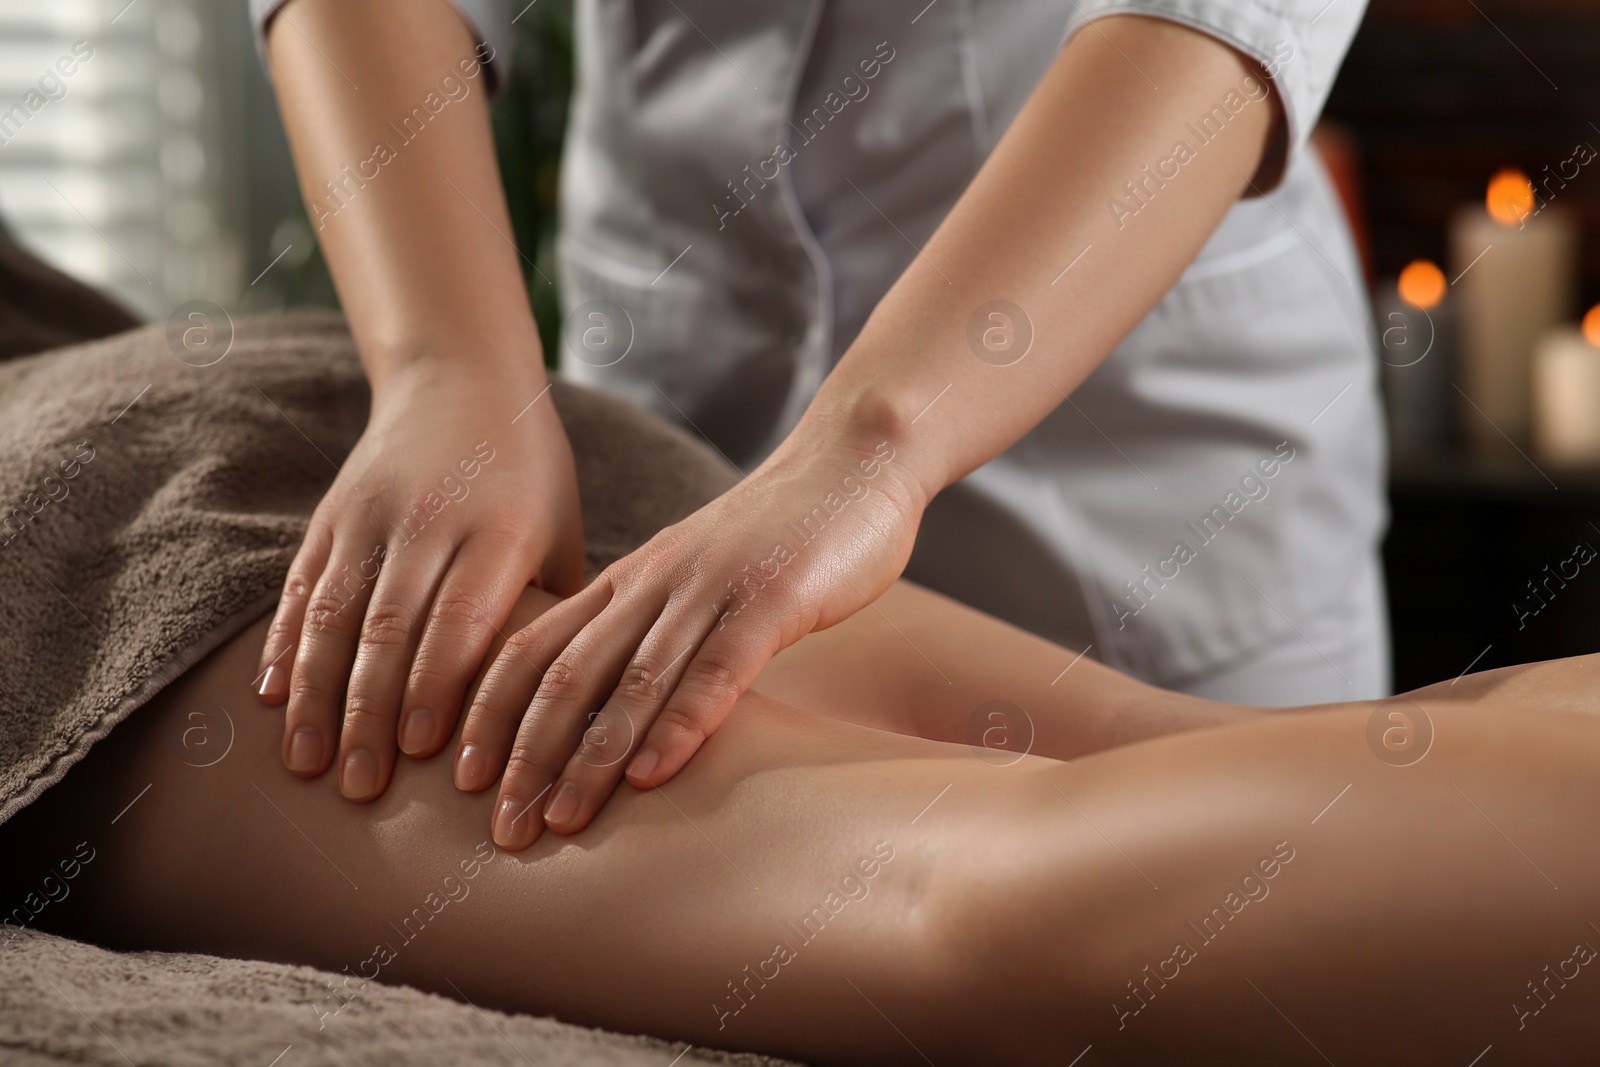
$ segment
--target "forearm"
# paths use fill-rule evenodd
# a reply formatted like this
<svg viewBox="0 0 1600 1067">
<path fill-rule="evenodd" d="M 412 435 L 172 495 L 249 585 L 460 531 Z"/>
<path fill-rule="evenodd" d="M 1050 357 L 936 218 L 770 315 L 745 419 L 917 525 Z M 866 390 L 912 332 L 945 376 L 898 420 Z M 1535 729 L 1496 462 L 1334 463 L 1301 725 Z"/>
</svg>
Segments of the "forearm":
<svg viewBox="0 0 1600 1067">
<path fill-rule="evenodd" d="M 371 0 L 296 0 L 281 10 L 269 29 L 268 55 L 303 194 L 374 390 L 381 391 L 400 370 L 446 365 L 453 374 L 473 372 L 529 374 L 542 385 L 542 361 L 499 179 L 487 114 L 487 76 L 467 24 L 446 2 L 394 5 Z"/>
<path fill-rule="evenodd" d="M 864 439 L 891 438 L 928 497 L 1001 452 L 1060 404 L 1175 282 L 1255 173 L 1281 112 L 1252 64 L 1215 39 L 1159 19 L 1119 16 L 1098 21 L 1072 39 L 954 208 L 880 304 L 822 389 L 798 436 L 845 432 Z M 1015 350 L 982 358 L 969 340 L 969 325 L 982 304 L 1007 300 L 1027 317 L 1012 324 L 1020 332 L 1031 322 L 1032 346 L 1015 364 Z M 1242 105 L 1209 142 L 1200 143 L 1191 125 L 1230 97 Z M 1179 141 L 1191 149 L 1186 162 L 1169 162 Z"/>
</svg>

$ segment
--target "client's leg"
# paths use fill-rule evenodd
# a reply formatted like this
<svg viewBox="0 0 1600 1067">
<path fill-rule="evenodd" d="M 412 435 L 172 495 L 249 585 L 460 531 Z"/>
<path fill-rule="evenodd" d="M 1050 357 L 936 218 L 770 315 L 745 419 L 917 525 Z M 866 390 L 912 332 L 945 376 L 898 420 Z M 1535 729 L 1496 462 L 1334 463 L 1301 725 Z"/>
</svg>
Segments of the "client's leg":
<svg viewBox="0 0 1600 1067">
<path fill-rule="evenodd" d="M 296 960 L 589 1022 L 830 1062 L 1068 1062 L 1092 1042 L 1096 1062 L 1468 1062 L 1489 1043 L 1520 1061 L 1566 1062 L 1591 1030 L 1600 979 L 1586 986 L 1600 859 L 1580 831 L 1600 817 L 1600 725 L 1581 712 L 1600 675 L 1593 661 L 1570 661 L 1484 675 L 1383 705 L 1353 705 L 1130 744 L 1065 765 L 1031 758 L 1000 768 L 956 747 L 854 727 L 751 696 L 675 782 L 658 792 L 621 791 L 587 832 L 481 862 L 489 796 L 456 793 L 445 760 L 406 764 L 383 799 L 362 807 L 343 802 L 330 779 L 294 780 L 276 762 L 277 715 L 258 709 L 240 687 L 260 638 L 253 629 L 189 675 L 107 740 L 32 816 L 48 859 L 86 839 L 98 852 L 57 914 L 110 942 Z M 1384 730 L 1419 728 L 1427 714 L 1434 733 L 1422 759 L 1384 739 Z M 209 745 L 226 729 L 216 703 L 233 707 L 234 745 L 221 759 L 186 732 L 204 724 Z M 338 1026 L 334 998 L 306 1010 Z"/>
<path fill-rule="evenodd" d="M 879 729 L 990 748 L 998 761 L 1019 750 L 1063 760 L 1164 734 L 1244 721 L 1266 713 L 1261 709 L 1203 700 L 1154 687 L 904 579 L 870 605 L 831 629 L 811 634 L 770 661 L 754 688 L 785 703 Z"/>
<path fill-rule="evenodd" d="M 402 982 L 487 1004 L 710 1044 L 768 1050 L 818 1060 L 889 1063 L 917 1056 L 885 1016 L 935 1047 L 952 1047 L 931 1010 L 963 1002 L 951 886 L 988 878 L 997 858 L 987 843 L 997 825 L 1015 842 L 1053 842 L 1069 816 L 1042 775 L 1052 765 L 1032 758 L 1002 773 L 956 748 L 813 716 L 752 693 L 681 778 L 654 792 L 623 787 L 590 828 L 572 839 L 548 835 L 522 854 L 498 854 L 485 842 L 492 794 L 456 791 L 447 758 L 403 762 L 388 792 L 368 806 L 342 801 L 331 776 L 302 782 L 283 770 L 276 756 L 282 713 L 260 708 L 246 688 L 264 619 L 177 682 L 118 729 L 36 807 L 24 813 L 39 865 L 71 854 L 80 840 L 96 851 L 67 899 L 44 915 L 64 931 L 119 947 L 188 950 L 317 964 L 352 976 Z M 1054 885 L 1065 876 L 1060 847 L 1031 845 L 1004 860 L 1008 882 Z M 307 1020 L 336 1027 L 340 1000 L 306 1005 Z M 522 626 L 549 598 L 530 590 L 512 620 Z"/>
</svg>

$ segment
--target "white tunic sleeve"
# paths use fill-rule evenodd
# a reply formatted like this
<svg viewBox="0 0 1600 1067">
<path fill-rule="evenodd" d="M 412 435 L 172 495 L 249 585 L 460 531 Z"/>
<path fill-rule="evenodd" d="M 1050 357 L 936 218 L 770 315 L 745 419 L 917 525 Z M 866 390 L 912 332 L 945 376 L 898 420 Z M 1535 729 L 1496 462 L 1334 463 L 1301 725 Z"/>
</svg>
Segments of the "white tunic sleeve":
<svg viewBox="0 0 1600 1067">
<path fill-rule="evenodd" d="M 513 41 L 511 0 L 450 0 L 466 21 L 479 45 L 487 45 L 490 51 L 486 66 L 488 70 L 488 86 L 491 96 L 499 95 L 508 83 Z M 290 0 L 249 0 L 249 7 L 259 53 L 266 68 L 264 48 L 266 28 L 272 19 Z"/>
<path fill-rule="evenodd" d="M 1324 105 L 1334 79 L 1367 6 L 1367 0 L 1076 0 L 1063 42 L 1101 16 L 1125 14 L 1143 15 L 1171 20 L 1213 36 L 1259 62 L 1274 81 L 1287 115 L 1288 164 L 1300 153 Z M 1159 84 L 1159 71 L 1147 74 Z"/>
</svg>

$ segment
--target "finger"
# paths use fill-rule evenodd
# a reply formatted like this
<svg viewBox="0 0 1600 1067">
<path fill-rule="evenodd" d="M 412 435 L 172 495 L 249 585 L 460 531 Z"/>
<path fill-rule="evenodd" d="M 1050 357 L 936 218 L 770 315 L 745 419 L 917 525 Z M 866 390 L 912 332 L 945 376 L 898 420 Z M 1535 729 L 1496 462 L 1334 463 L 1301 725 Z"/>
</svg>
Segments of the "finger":
<svg viewBox="0 0 1600 1067">
<path fill-rule="evenodd" d="M 414 547 L 396 555 L 386 567 L 362 571 L 357 577 L 375 581 L 371 599 L 365 610 L 345 699 L 339 753 L 339 789 L 347 799 L 361 801 L 375 798 L 387 788 L 395 761 L 397 724 L 411 659 L 424 627 L 429 604 L 452 556 L 442 541 L 437 548 Z"/>
<path fill-rule="evenodd" d="M 467 688 L 525 586 L 531 560 L 523 560 L 506 539 L 476 534 L 462 546 L 434 592 L 424 631 L 406 680 L 398 736 L 399 748 L 412 757 L 430 756 L 446 744 L 453 733 Z"/>
<path fill-rule="evenodd" d="M 338 725 L 363 616 L 372 592 L 372 582 L 361 579 L 360 564 L 372 550 L 345 546 L 371 543 L 338 535 L 328 563 L 308 597 L 290 681 L 283 748 L 284 764 L 294 773 L 307 778 L 325 772 L 335 755 Z"/>
<path fill-rule="evenodd" d="M 302 544 L 290 566 L 281 596 L 265 641 L 261 658 L 253 684 L 261 701 L 268 706 L 281 705 L 287 700 L 294 656 L 311 592 L 325 567 L 332 546 L 332 531 L 314 520 Z"/>
<path fill-rule="evenodd" d="M 648 633 L 621 674 L 613 694 L 592 718 L 579 746 L 566 765 L 552 791 L 543 816 L 547 825 L 561 834 L 575 833 L 585 828 L 615 790 L 630 756 L 640 747 L 653 721 L 663 708 L 715 618 L 699 602 L 693 608 L 669 609 Z"/>
<path fill-rule="evenodd" d="M 549 611 L 510 636 L 490 666 L 469 707 L 454 767 L 454 781 L 459 790 L 474 792 L 487 788 L 500 777 L 517 730 L 549 665 L 608 604 L 611 590 L 598 581 L 577 596 L 552 607 Z"/>
<path fill-rule="evenodd" d="M 625 772 L 631 783 L 642 788 L 654 787 L 671 779 L 691 758 L 703 742 L 724 721 L 737 700 L 781 646 L 776 629 L 753 620 L 743 627 L 712 628 L 690 661 Z"/>
<path fill-rule="evenodd" d="M 544 826 L 542 811 L 533 810 L 581 742 L 590 715 L 614 688 L 621 673 L 657 617 L 615 600 L 581 632 L 547 669 L 533 701 L 523 718 L 507 760 L 491 829 L 494 842 L 511 851 L 525 848 L 536 840 Z"/>
</svg>

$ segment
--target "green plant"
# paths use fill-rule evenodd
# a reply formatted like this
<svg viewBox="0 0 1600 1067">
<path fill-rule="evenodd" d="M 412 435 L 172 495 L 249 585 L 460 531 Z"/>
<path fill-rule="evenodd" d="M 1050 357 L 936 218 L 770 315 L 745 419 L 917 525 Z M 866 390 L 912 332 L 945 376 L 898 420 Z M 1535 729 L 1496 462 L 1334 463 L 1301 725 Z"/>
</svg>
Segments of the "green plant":
<svg viewBox="0 0 1600 1067">
<path fill-rule="evenodd" d="M 517 19 L 511 83 L 490 109 L 498 159 L 516 242 L 523 254 L 522 269 L 539 328 L 547 364 L 556 364 L 561 319 L 555 246 L 560 165 L 574 71 L 572 40 L 572 0 L 534 0 Z"/>
</svg>

